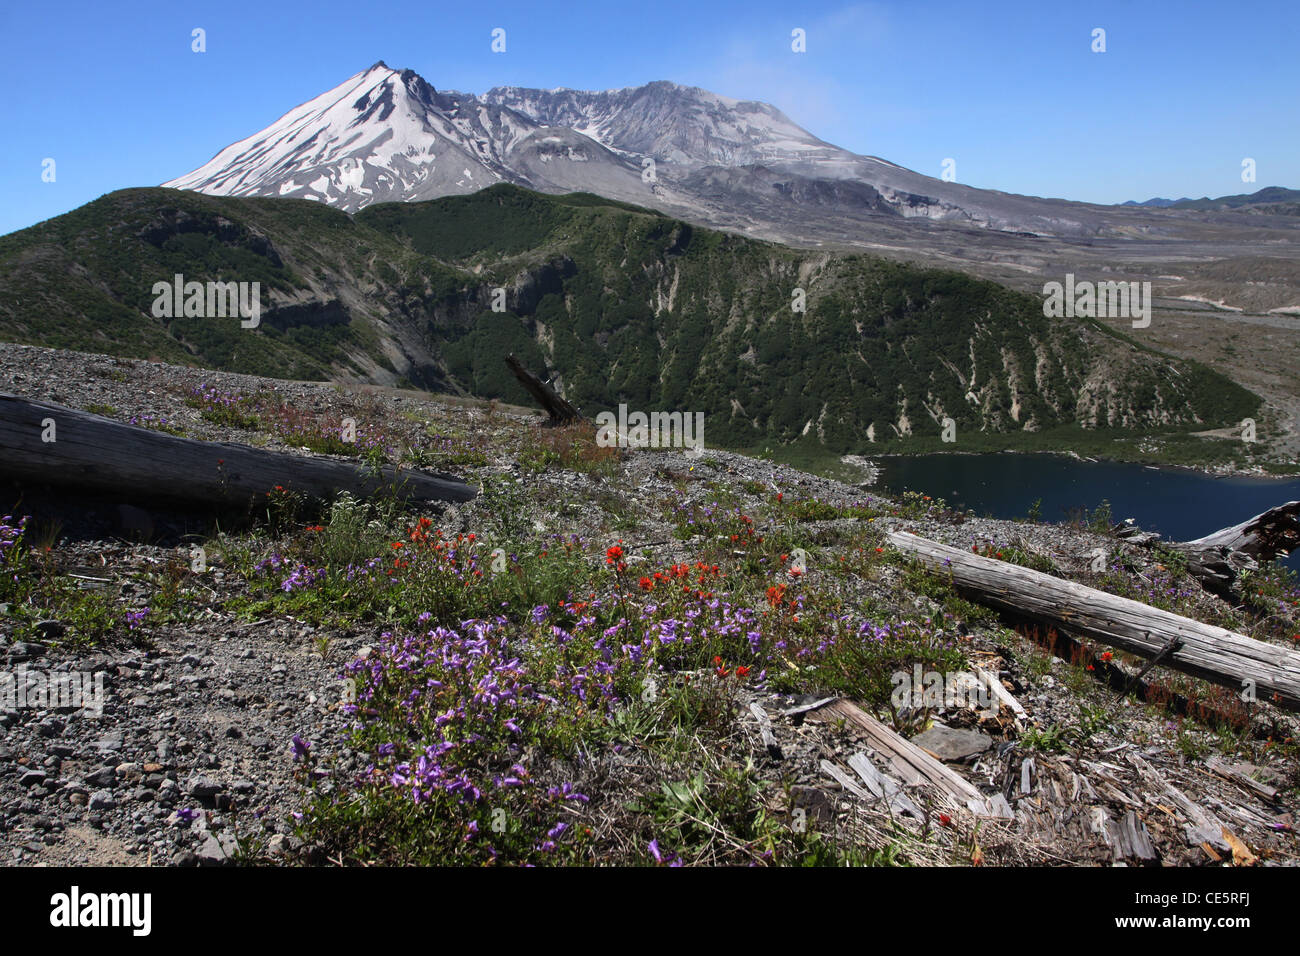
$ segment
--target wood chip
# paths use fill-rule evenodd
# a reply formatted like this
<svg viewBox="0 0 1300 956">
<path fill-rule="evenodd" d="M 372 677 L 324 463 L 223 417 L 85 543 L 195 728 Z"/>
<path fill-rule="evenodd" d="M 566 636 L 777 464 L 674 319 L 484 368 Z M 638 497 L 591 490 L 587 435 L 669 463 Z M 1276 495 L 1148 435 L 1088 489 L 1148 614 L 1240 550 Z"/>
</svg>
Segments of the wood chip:
<svg viewBox="0 0 1300 956">
<path fill-rule="evenodd" d="M 816 712 L 815 719 L 822 721 L 842 719 L 862 733 L 876 752 L 886 755 L 894 772 L 908 784 L 926 784 L 935 788 L 957 806 L 986 808 L 983 794 L 968 781 L 849 701 L 839 699 Z"/>
<path fill-rule="evenodd" d="M 1278 789 L 1256 780 L 1247 774 L 1227 764 L 1218 757 L 1214 756 L 1205 762 L 1207 769 L 1216 774 L 1233 782 L 1243 789 L 1261 797 L 1271 803 L 1276 803 L 1278 796 Z"/>
<path fill-rule="evenodd" d="M 831 696 L 790 708 L 782 712 L 782 716 L 786 717 L 790 717 L 811 712 L 823 707 L 833 702 L 839 698 Z"/>
<path fill-rule="evenodd" d="M 1225 827 L 1222 831 L 1222 838 L 1231 846 L 1233 865 L 1238 866 L 1253 866 L 1258 862 L 1258 858 L 1253 854 L 1245 844 Z"/>
<path fill-rule="evenodd" d="M 863 799 L 871 799 L 871 794 L 856 782 L 852 778 L 833 763 L 823 759 L 819 764 L 822 771 L 833 778 L 846 790 Z"/>
<path fill-rule="evenodd" d="M 1028 719 L 1028 714 L 1020 703 L 1006 688 L 997 676 L 981 669 L 976 665 L 971 665 L 972 672 L 985 684 L 998 700 L 1010 710 L 1017 718 Z"/>
<path fill-rule="evenodd" d="M 1183 792 L 1168 782 L 1157 770 L 1136 754 L 1129 754 L 1128 758 L 1142 777 L 1163 791 L 1188 821 L 1184 832 L 1189 845 L 1209 843 L 1219 850 L 1228 850 L 1231 846 L 1222 835 L 1226 828 L 1215 815 L 1188 798 Z"/>
<path fill-rule="evenodd" d="M 750 712 L 756 719 L 759 725 L 761 739 L 769 755 L 776 760 L 782 760 L 784 756 L 779 743 L 775 737 L 769 717 L 763 707 L 758 702 L 752 702 L 749 707 Z"/>
<path fill-rule="evenodd" d="M 865 753 L 856 753 L 849 758 L 848 762 L 851 768 L 858 774 L 877 797 L 885 800 L 892 811 L 899 814 L 906 813 L 919 820 L 923 819 L 924 815 L 904 792 L 900 784 L 881 773 L 870 761 Z"/>
</svg>

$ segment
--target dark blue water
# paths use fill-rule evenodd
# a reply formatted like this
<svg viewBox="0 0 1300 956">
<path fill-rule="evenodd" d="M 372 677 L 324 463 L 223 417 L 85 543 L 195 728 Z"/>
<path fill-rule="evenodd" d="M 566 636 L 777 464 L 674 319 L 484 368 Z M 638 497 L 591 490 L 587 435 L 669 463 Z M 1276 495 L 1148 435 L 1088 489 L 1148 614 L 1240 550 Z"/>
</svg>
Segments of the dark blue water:
<svg viewBox="0 0 1300 956">
<path fill-rule="evenodd" d="M 876 458 L 881 468 L 879 486 L 894 491 L 912 490 L 944 499 L 950 507 L 1004 519 L 1025 517 L 1035 500 L 1041 499 L 1041 520 L 1058 522 L 1070 519 L 1072 510 L 1092 511 L 1104 500 L 1109 500 L 1116 521 L 1132 517 L 1143 529 L 1157 531 L 1167 540 L 1189 540 L 1240 522 L 1285 501 L 1300 499 L 1300 479 L 1217 478 L 1187 470 L 1152 468 L 1135 464 L 1078 461 L 1064 456 L 1036 454 L 933 455 Z M 1300 550 L 1285 562 L 1300 571 Z"/>
</svg>

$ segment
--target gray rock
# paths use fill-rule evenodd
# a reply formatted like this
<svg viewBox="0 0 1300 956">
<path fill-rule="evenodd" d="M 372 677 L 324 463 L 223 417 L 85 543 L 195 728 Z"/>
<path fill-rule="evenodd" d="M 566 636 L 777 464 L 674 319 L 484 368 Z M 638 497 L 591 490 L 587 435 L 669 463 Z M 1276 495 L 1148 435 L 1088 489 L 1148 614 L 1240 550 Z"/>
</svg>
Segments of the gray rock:
<svg viewBox="0 0 1300 956">
<path fill-rule="evenodd" d="M 202 866 L 214 866 L 229 865 L 233 863 L 237 845 L 236 841 L 231 837 L 223 833 L 218 835 L 209 835 L 196 853 L 198 864 Z"/>
<path fill-rule="evenodd" d="M 967 760 L 987 750 L 992 744 L 992 738 L 978 731 L 950 728 L 944 725 L 936 723 L 928 730 L 912 738 L 912 742 L 933 754 L 943 761 L 956 762 Z"/>
<path fill-rule="evenodd" d="M 25 772 L 20 776 L 19 781 L 21 786 L 28 787 L 44 784 L 47 779 L 46 771 L 33 769 Z"/>
<path fill-rule="evenodd" d="M 186 781 L 186 791 L 195 797 L 207 798 L 216 796 L 222 789 L 221 785 L 205 775 L 196 774 Z"/>
<path fill-rule="evenodd" d="M 119 731 L 114 731 L 100 737 L 93 745 L 102 752 L 120 751 L 124 744 L 124 735 Z"/>
<path fill-rule="evenodd" d="M 103 767 L 85 776 L 85 782 L 90 785 L 100 787 L 109 787 L 115 784 L 117 775 L 113 767 Z"/>
<path fill-rule="evenodd" d="M 66 722 L 58 718 L 53 717 L 49 717 L 37 724 L 38 733 L 42 736 L 49 737 L 57 737 L 62 733 L 66 726 Z"/>
<path fill-rule="evenodd" d="M 111 810 L 116 808 L 116 803 L 112 793 L 106 790 L 99 790 L 90 795 L 89 802 L 89 808 L 92 810 Z"/>
</svg>

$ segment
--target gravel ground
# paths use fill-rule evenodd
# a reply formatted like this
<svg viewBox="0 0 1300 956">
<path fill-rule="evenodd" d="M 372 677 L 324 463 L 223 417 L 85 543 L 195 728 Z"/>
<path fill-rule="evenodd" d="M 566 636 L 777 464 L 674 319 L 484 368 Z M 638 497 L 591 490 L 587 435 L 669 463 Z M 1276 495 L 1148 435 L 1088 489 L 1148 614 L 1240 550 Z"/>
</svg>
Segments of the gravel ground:
<svg viewBox="0 0 1300 956">
<path fill-rule="evenodd" d="M 296 733 L 333 759 L 333 774 L 356 769 L 343 740 L 341 665 L 378 637 L 376 628 L 321 633 L 291 617 L 244 623 L 219 608 L 240 587 L 216 567 L 205 584 L 213 590 L 209 608 L 182 627 L 155 629 L 83 651 L 59 643 L 63 622 L 49 621 L 44 640 L 15 642 L 7 619 L 0 618 L 0 655 L 7 669 L 104 673 L 105 700 L 101 715 L 70 709 L 11 708 L 0 713 L 0 862 L 23 864 L 222 864 L 239 855 L 235 833 L 257 860 L 293 859 L 300 848 L 290 831 L 303 789 L 291 742 Z M 1099 755 L 1091 767 L 1060 754 L 1032 754 L 1015 743 L 1025 731 L 1075 719 L 1079 703 L 1058 658 L 1035 670 L 1033 646 L 1004 628 L 970 628 L 970 651 L 1014 693 L 1029 713 L 1024 720 L 957 709 L 937 715 L 953 729 L 975 729 L 991 739 L 985 754 L 953 765 L 985 792 L 1011 795 L 1015 819 L 980 824 L 978 851 L 986 863 L 1110 863 L 1107 841 L 1091 828 L 1097 808 L 1112 816 L 1138 810 L 1165 863 L 1213 863 L 1212 854 L 1187 841 L 1163 794 L 1141 771 L 1147 763 L 1228 823 L 1268 862 L 1291 862 L 1297 857 L 1291 816 L 1297 768 L 1285 755 L 1258 761 L 1284 791 L 1280 801 L 1264 806 L 1174 747 L 1179 730 L 1155 710 L 1126 701 L 1115 705 L 1115 724 L 1094 742 Z M 704 501 L 711 483 L 737 489 L 754 481 L 789 495 L 843 503 L 881 496 L 870 490 L 719 450 L 694 458 L 668 451 L 627 455 L 616 479 L 559 470 L 536 475 L 519 467 L 508 442 L 486 444 L 488 463 L 464 472 L 469 481 L 513 478 L 518 509 L 503 516 L 500 501 L 487 497 L 442 511 L 437 521 L 451 532 L 476 530 L 509 518 L 542 533 L 577 534 L 587 540 L 622 539 L 633 567 L 646 547 L 658 566 L 694 556 L 700 543 L 676 539 L 661 504 L 675 495 Z M 124 421 L 166 422 L 191 438 L 248 442 L 249 433 L 209 423 L 182 398 L 200 383 L 258 393 L 325 415 L 350 414 L 416 433 L 421 416 L 470 434 L 526 434 L 537 413 L 363 386 L 284 382 L 31 347 L 0 345 L 0 390 L 106 414 Z M 80 574 L 86 588 L 113 581 L 128 604 L 140 575 L 185 560 L 193 517 L 148 508 L 147 503 L 71 498 L 58 490 L 23 489 L 23 504 L 57 509 L 63 519 L 53 551 L 62 573 Z M 735 745 L 789 792 L 791 804 L 855 833 L 864 844 L 886 843 L 896 831 L 888 808 L 855 797 L 826 776 L 823 761 L 843 766 L 849 754 L 873 751 L 852 730 L 783 713 L 800 701 L 748 688 L 740 704 L 757 703 L 771 718 L 781 757 L 761 742 L 757 719 L 742 717 Z M 875 520 L 964 548 L 981 541 L 1015 542 L 1070 573 L 1083 570 L 1098 546 L 1145 567 L 1151 556 L 1108 537 L 1068 528 L 947 515 L 933 518 Z M 942 827 L 927 819 L 912 857 L 922 862 L 964 862 L 972 858 L 970 821 Z M 807 524 L 810 551 L 846 526 L 841 520 Z M 147 542 L 128 541 L 138 510 L 149 511 L 151 527 Z M 889 576 L 855 596 L 899 600 Z M 938 606 L 915 594 L 898 613 L 927 615 Z M 1084 804 L 1061 797 L 1079 786 L 1076 776 L 1087 780 Z M 610 765 L 602 773 L 645 775 L 648 768 Z M 273 436 L 255 442 L 294 451 Z"/>
</svg>

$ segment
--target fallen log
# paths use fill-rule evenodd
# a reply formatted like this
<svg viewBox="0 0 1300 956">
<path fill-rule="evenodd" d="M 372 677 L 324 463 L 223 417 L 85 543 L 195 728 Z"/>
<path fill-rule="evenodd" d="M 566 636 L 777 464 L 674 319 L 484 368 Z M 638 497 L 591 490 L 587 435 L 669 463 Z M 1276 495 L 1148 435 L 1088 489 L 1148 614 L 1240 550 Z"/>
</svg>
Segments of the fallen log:
<svg viewBox="0 0 1300 956">
<path fill-rule="evenodd" d="M 0 477 L 17 481 L 70 486 L 130 498 L 202 504 L 216 508 L 243 507 L 254 496 L 262 495 L 276 486 L 322 501 L 343 490 L 362 497 L 384 490 L 414 501 L 466 501 L 475 497 L 476 490 L 460 481 L 387 465 L 379 472 L 350 461 L 296 455 L 237 444 L 198 441 L 123 423 L 88 412 L 0 393 Z"/>
<path fill-rule="evenodd" d="M 1300 501 L 1290 501 L 1235 525 L 1194 540 L 1175 543 L 1173 547 L 1192 553 L 1214 552 L 1223 555 L 1230 553 L 1242 553 L 1257 561 L 1269 561 L 1285 556 L 1300 546 Z"/>
<path fill-rule="evenodd" d="M 1187 570 L 1211 592 L 1235 602 L 1238 598 L 1233 589 L 1242 571 L 1257 568 L 1259 562 L 1271 561 L 1286 555 L 1300 545 L 1300 501 L 1291 501 L 1255 516 L 1246 521 L 1191 541 L 1175 543 L 1171 546 L 1188 555 Z"/>
<path fill-rule="evenodd" d="M 524 387 L 549 415 L 549 424 L 557 425 L 581 421 L 585 418 L 576 407 L 558 395 L 552 387 L 524 368 L 514 355 L 510 353 L 505 360 L 513 373 Z"/>
<path fill-rule="evenodd" d="M 950 574 L 957 589 L 992 607 L 1087 636 L 1108 645 L 1150 659 L 1164 651 L 1163 665 L 1240 691 L 1251 689 L 1259 700 L 1268 700 L 1288 710 L 1300 710 L 1300 652 L 1288 650 L 1218 627 L 1205 624 L 1131 600 L 1005 562 L 953 548 L 904 532 L 890 532 L 887 541 L 938 573 Z"/>
<path fill-rule="evenodd" d="M 1275 560 L 1285 556 L 1300 546 L 1300 501 L 1290 501 L 1228 528 L 1224 528 L 1197 539 L 1183 542 L 1169 542 L 1165 545 L 1187 555 L 1187 571 L 1212 593 L 1233 601 L 1240 599 L 1233 589 L 1242 571 L 1257 568 L 1259 563 Z M 1113 529 L 1117 536 L 1129 543 L 1150 547 L 1160 540 L 1160 534 L 1142 531 L 1134 526 L 1123 523 Z"/>
</svg>

